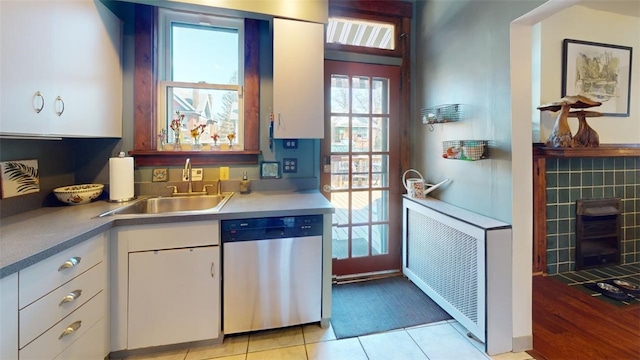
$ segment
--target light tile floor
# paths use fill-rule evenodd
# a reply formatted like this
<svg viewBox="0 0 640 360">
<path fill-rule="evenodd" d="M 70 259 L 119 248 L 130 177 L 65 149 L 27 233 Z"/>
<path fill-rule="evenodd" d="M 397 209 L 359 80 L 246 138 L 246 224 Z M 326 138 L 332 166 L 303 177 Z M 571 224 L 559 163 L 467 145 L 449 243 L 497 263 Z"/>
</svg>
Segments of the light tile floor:
<svg viewBox="0 0 640 360">
<path fill-rule="evenodd" d="M 431 324 L 352 338 L 337 340 L 331 327 L 323 329 L 313 324 L 225 337 L 223 344 L 213 346 L 193 348 L 150 356 L 138 356 L 126 358 L 129 360 L 151 359 L 156 360 L 202 360 L 206 359 L 229 360 L 261 360 L 265 359 L 308 360 L 341 360 L 378 359 L 391 360 L 395 359 L 464 360 L 528 360 L 533 358 L 526 353 L 508 353 L 490 357 L 483 352 L 483 345 L 466 336 L 467 332 L 455 319 Z"/>
</svg>

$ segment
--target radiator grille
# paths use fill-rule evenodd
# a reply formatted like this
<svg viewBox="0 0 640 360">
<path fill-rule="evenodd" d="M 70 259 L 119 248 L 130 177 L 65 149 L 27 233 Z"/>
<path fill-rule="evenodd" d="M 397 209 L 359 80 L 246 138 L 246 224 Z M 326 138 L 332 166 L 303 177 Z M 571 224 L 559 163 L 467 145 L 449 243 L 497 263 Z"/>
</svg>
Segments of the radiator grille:
<svg viewBox="0 0 640 360">
<path fill-rule="evenodd" d="M 478 239 L 440 222 L 408 208 L 408 222 L 411 226 L 407 230 L 407 266 L 423 281 L 447 301 L 452 306 L 474 323 L 478 325 L 478 268 L 477 259 Z"/>
</svg>

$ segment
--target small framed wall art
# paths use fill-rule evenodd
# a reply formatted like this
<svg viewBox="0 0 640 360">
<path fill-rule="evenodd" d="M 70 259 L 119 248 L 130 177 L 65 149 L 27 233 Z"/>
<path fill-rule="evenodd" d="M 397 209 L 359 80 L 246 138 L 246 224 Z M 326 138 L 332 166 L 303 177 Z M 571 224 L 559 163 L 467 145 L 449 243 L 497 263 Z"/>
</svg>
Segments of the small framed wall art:
<svg viewBox="0 0 640 360">
<path fill-rule="evenodd" d="M 261 179 L 275 179 L 281 177 L 280 170 L 280 162 L 276 161 L 262 161 L 260 167 L 260 175 Z"/>
<path fill-rule="evenodd" d="M 152 182 L 167 182 L 168 180 L 168 169 L 166 168 L 154 168 L 152 174 Z"/>
<path fill-rule="evenodd" d="M 607 116 L 630 117 L 631 68 L 632 47 L 568 39 L 563 39 L 562 82 L 561 96 L 572 95 L 582 95 L 603 104 L 593 109 Z"/>
<path fill-rule="evenodd" d="M 6 198 L 33 193 L 40 192 L 38 160 L 18 160 L 16 161 L 12 161 L 0 162 L 2 198 Z"/>
</svg>

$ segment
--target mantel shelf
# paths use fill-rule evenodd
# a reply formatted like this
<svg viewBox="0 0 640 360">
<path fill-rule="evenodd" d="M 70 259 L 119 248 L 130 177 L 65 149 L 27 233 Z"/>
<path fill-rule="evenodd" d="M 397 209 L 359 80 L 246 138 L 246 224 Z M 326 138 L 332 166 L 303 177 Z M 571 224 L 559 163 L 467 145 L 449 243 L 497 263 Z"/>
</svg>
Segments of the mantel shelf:
<svg viewBox="0 0 640 360">
<path fill-rule="evenodd" d="M 534 157 L 556 158 L 568 158 L 591 157 L 621 157 L 640 156 L 640 144 L 602 144 L 597 148 L 561 148 L 547 147 L 540 143 L 533 143 L 533 153 Z"/>
</svg>

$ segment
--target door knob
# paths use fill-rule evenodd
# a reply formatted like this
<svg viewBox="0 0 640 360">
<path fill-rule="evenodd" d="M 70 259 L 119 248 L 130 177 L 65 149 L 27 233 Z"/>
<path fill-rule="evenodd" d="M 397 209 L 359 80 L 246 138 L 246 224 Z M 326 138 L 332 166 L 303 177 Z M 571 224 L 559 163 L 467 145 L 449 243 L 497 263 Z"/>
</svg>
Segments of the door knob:
<svg viewBox="0 0 640 360">
<path fill-rule="evenodd" d="M 323 187 L 323 191 L 327 193 L 330 193 L 331 191 L 331 186 L 329 185 L 324 185 Z"/>
</svg>

